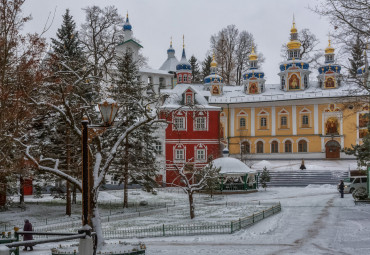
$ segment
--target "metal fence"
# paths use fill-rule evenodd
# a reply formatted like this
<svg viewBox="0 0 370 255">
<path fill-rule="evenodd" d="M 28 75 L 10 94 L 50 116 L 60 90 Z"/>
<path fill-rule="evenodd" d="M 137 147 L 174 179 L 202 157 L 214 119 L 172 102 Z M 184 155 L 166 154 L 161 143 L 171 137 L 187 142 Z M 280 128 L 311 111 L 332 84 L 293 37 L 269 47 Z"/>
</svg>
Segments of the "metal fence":
<svg viewBox="0 0 370 255">
<path fill-rule="evenodd" d="M 267 209 L 246 217 L 240 219 L 235 221 L 219 223 L 194 224 L 186 225 L 163 225 L 151 227 L 133 228 L 128 228 L 123 230 L 109 231 L 104 231 L 103 234 L 106 239 L 128 238 L 160 237 L 165 236 L 178 236 L 195 235 L 218 234 L 231 234 L 237 231 L 250 226 L 264 219 L 281 211 L 281 207 L 280 203 Z"/>
</svg>

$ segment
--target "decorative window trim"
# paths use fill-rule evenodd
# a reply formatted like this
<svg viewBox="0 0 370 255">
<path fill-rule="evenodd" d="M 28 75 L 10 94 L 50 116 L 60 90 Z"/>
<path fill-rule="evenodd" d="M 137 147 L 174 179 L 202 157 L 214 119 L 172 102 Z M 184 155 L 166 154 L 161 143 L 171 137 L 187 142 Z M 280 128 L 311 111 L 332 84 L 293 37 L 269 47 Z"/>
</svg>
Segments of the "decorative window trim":
<svg viewBox="0 0 370 255">
<path fill-rule="evenodd" d="M 173 162 L 178 163 L 182 163 L 186 162 L 186 147 L 182 144 L 178 144 L 174 146 L 173 147 Z M 176 157 L 178 156 L 177 151 L 182 151 L 183 158 L 181 159 Z"/>
<path fill-rule="evenodd" d="M 196 131 L 208 131 L 209 129 L 209 112 L 207 111 L 194 111 L 193 114 L 193 130 Z M 197 118 L 205 118 L 205 127 L 203 128 L 197 128 Z"/>
<path fill-rule="evenodd" d="M 176 111 L 178 112 L 174 112 L 172 116 L 173 123 L 172 126 L 172 130 L 175 131 L 187 131 L 187 112 L 185 111 Z M 176 124 L 175 123 L 175 118 L 183 118 L 184 126 L 183 128 L 177 128 Z"/>
<path fill-rule="evenodd" d="M 248 115 L 245 111 L 241 110 L 237 115 L 238 126 L 239 130 L 247 130 L 248 128 Z M 241 119 L 244 118 L 245 122 L 245 127 L 241 126 Z"/>
<path fill-rule="evenodd" d="M 270 125 L 269 116 L 269 112 L 263 109 L 257 114 L 257 118 L 259 131 L 260 130 L 269 130 Z M 261 124 L 261 120 L 262 118 L 266 118 L 266 126 L 262 126 Z"/>
<path fill-rule="evenodd" d="M 305 106 L 299 113 L 299 118 L 298 122 L 299 124 L 299 128 L 305 129 L 306 127 L 307 129 L 312 128 L 312 121 L 313 123 L 312 116 L 312 112 L 308 109 Z M 304 116 L 307 115 L 308 117 L 308 124 L 304 124 L 303 121 L 303 116 Z"/>
<path fill-rule="evenodd" d="M 195 162 L 202 163 L 207 162 L 207 158 L 208 150 L 207 146 L 202 145 L 204 144 L 200 144 L 194 147 L 194 154 Z M 198 158 L 198 152 L 201 152 L 199 151 L 203 151 L 204 158 Z"/>
</svg>

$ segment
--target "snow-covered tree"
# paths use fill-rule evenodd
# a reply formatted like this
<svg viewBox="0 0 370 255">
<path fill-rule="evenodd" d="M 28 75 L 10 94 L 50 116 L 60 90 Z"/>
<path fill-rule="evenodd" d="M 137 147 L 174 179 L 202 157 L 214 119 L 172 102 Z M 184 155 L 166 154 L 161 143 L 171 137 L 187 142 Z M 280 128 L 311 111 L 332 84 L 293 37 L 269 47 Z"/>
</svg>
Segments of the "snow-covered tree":
<svg viewBox="0 0 370 255">
<path fill-rule="evenodd" d="M 356 35 L 356 39 L 355 39 L 350 52 L 351 53 L 351 57 L 349 58 L 350 66 L 349 73 L 351 77 L 352 78 L 356 78 L 358 69 L 363 66 L 365 65 L 363 53 L 365 48 L 365 43 L 361 41 L 361 40 L 359 35 Z"/>
<path fill-rule="evenodd" d="M 200 74 L 200 70 L 198 62 L 198 60 L 193 54 L 189 60 L 190 66 L 191 64 L 192 72 L 192 83 L 198 83 L 202 82 Z"/>
<path fill-rule="evenodd" d="M 27 94 L 30 103 L 39 111 L 43 111 L 47 114 L 61 118 L 69 128 L 70 135 L 81 141 L 82 131 L 80 127 L 83 115 L 87 116 L 88 121 L 92 124 L 97 124 L 101 123 L 99 114 L 93 101 L 98 102 L 105 98 L 102 92 L 109 96 L 108 86 L 114 70 L 112 66 L 114 59 L 114 47 L 118 41 L 119 30 L 117 9 L 111 7 L 103 9 L 96 7 L 88 7 L 86 11 L 86 22 L 83 26 L 82 37 L 82 49 L 87 58 L 85 65 L 75 67 L 69 66 L 68 62 L 63 60 L 57 60 L 60 65 L 67 73 L 71 79 L 71 83 L 67 84 L 53 78 L 57 72 L 46 63 L 43 71 L 48 72 L 50 78 L 43 81 L 39 88 L 33 90 Z M 136 117 L 128 122 L 120 112 L 113 127 L 105 130 L 104 134 L 95 136 L 89 143 L 89 155 L 92 168 L 91 205 L 91 221 L 93 229 L 97 234 L 97 249 L 99 250 L 103 247 L 104 241 L 102 234 L 102 229 L 97 202 L 100 188 L 104 181 L 106 175 L 111 169 L 111 165 L 117 157 L 121 157 L 118 149 L 131 134 L 145 125 L 151 125 L 158 121 L 157 114 L 154 109 L 158 109 L 161 98 L 157 98 L 156 101 L 149 102 L 145 100 L 134 100 L 128 98 L 123 100 L 119 111 L 125 111 L 127 104 L 138 109 Z M 38 171 L 50 173 L 63 179 L 75 185 L 78 189 L 82 191 L 82 183 L 78 176 L 74 176 L 64 171 L 61 166 L 61 159 L 55 155 L 51 157 L 46 157 L 35 139 L 36 134 L 32 132 L 29 136 L 25 136 L 17 141 L 25 147 L 25 154 Z M 80 85 L 87 86 L 93 96 L 91 101 L 76 92 Z M 92 126 L 89 131 L 94 132 Z M 50 136 L 45 138 L 50 140 Z"/>
<path fill-rule="evenodd" d="M 266 167 L 264 167 L 262 172 L 261 173 L 259 177 L 260 182 L 262 187 L 266 190 L 267 186 L 267 182 L 270 182 L 270 174 Z"/>
<path fill-rule="evenodd" d="M 190 159 L 188 162 L 179 166 L 175 164 L 174 165 L 176 169 L 177 176 L 170 185 L 179 187 L 187 194 L 189 203 L 190 218 L 193 219 L 195 216 L 195 212 L 194 199 L 193 197 L 194 193 L 204 189 L 207 185 L 212 179 L 218 179 L 219 175 L 220 168 L 217 168 L 213 166 L 212 162 L 203 168 L 197 169 L 193 165 Z M 177 185 L 178 181 L 181 185 Z"/>
<path fill-rule="evenodd" d="M 209 55 L 208 54 L 202 63 L 202 70 L 201 75 L 202 73 L 202 79 L 204 80 L 205 77 L 209 75 L 210 75 L 211 69 L 212 56 Z"/>
<path fill-rule="evenodd" d="M 45 48 L 45 41 L 36 34 L 21 35 L 22 28 L 31 18 L 22 14 L 22 7 L 25 0 L 13 0 L 11 1 L 0 1 L 0 172 L 2 176 L 7 178 L 1 178 L 0 183 L 14 182 L 10 185 L 16 186 L 16 180 L 30 175 L 27 167 L 18 167 L 26 165 L 18 146 L 13 139 L 24 136 L 30 126 L 30 122 L 34 113 L 34 109 L 25 102 L 25 95 L 34 89 L 42 79 L 43 75 L 39 67 Z"/>
<path fill-rule="evenodd" d="M 351 145 L 351 148 L 344 148 L 344 152 L 348 155 L 352 155 L 356 157 L 358 166 L 361 167 L 367 167 L 370 162 L 370 121 L 368 124 L 368 130 L 367 135 L 363 138 L 363 142 L 361 145 L 357 144 L 355 145 Z"/>
<path fill-rule="evenodd" d="M 114 174 L 120 181 L 124 183 L 124 207 L 128 207 L 128 185 L 131 183 L 140 184 L 147 190 L 151 190 L 156 185 L 155 178 L 157 169 L 154 148 L 155 138 L 153 134 L 155 130 L 154 126 L 150 125 L 142 125 L 140 128 L 134 131 L 127 137 L 122 145 L 118 147 L 118 153 L 122 155 L 114 161 Z M 124 120 L 121 126 L 116 126 L 117 129 L 122 130 L 136 122 L 139 116 L 142 116 L 147 109 L 143 109 L 135 102 L 141 102 L 141 104 L 147 104 L 150 108 L 150 103 L 158 101 L 155 95 L 150 84 L 143 84 L 137 79 L 138 75 L 138 64 L 133 59 L 132 53 L 128 49 L 122 56 L 117 58 L 117 72 L 113 74 L 112 85 L 110 89 L 113 98 L 117 101 L 119 105 L 123 105 L 117 118 Z"/>
</svg>

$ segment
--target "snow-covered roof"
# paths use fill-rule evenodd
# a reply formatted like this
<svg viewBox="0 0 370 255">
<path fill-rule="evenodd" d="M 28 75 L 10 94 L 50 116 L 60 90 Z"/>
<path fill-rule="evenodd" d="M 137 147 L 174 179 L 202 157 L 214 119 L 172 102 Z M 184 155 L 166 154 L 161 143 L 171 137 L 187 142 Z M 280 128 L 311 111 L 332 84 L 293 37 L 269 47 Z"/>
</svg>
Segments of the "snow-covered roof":
<svg viewBox="0 0 370 255">
<path fill-rule="evenodd" d="M 219 158 L 212 161 L 214 167 L 221 168 L 220 173 L 221 174 L 237 174 L 235 173 L 242 174 L 246 173 L 255 172 L 254 171 L 241 161 L 238 159 L 227 157 L 221 157 L 223 158 Z"/>
<path fill-rule="evenodd" d="M 204 90 L 204 85 L 186 84 L 178 84 L 172 89 L 161 90 L 162 95 L 167 93 L 168 97 L 161 108 L 172 109 L 176 109 L 180 107 L 182 108 L 202 108 L 210 110 L 221 110 L 221 108 L 216 106 L 210 106 L 206 98 L 211 96 L 210 92 Z M 194 91 L 195 95 L 195 105 L 191 106 L 182 105 L 182 96 L 187 89 L 190 89 Z"/>
<path fill-rule="evenodd" d="M 367 92 L 359 92 L 359 88 L 354 85 L 352 87 L 348 84 L 342 84 L 339 88 L 335 89 L 322 89 L 319 87 L 317 82 L 311 82 L 308 88 L 304 90 L 300 91 L 284 91 L 280 89 L 280 84 L 269 84 L 265 85 L 265 92 L 258 94 L 246 94 L 243 90 L 244 86 L 224 86 L 222 96 L 211 96 L 208 101 L 210 104 L 235 103 L 243 103 L 266 102 L 276 101 L 295 100 L 309 99 L 316 98 L 321 98 L 340 97 L 349 95 L 353 96 L 362 94 Z"/>
<path fill-rule="evenodd" d="M 167 72 L 169 71 L 166 71 L 162 70 L 147 68 L 140 68 L 139 71 L 141 73 L 149 73 L 158 74 L 170 76 L 172 77 L 174 75 Z"/>
<path fill-rule="evenodd" d="M 172 72 L 176 72 L 176 66 L 179 62 L 175 56 L 171 56 L 170 58 L 170 55 L 167 59 L 162 65 L 159 69 L 162 70 L 166 70 L 167 72 L 172 71 Z"/>
</svg>

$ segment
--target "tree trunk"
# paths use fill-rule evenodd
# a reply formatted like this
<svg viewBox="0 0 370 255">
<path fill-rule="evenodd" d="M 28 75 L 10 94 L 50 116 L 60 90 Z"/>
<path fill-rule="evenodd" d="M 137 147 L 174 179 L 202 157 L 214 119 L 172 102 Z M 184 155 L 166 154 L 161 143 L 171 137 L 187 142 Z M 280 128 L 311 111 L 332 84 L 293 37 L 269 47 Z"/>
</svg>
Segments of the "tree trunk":
<svg viewBox="0 0 370 255">
<path fill-rule="evenodd" d="M 123 206 L 124 208 L 128 208 L 128 187 L 127 189 L 128 183 L 128 177 L 129 179 L 128 172 L 129 165 L 128 158 L 128 148 L 129 146 L 128 137 L 126 137 L 125 148 L 125 155 L 124 157 L 125 161 L 124 168 L 124 197 Z"/>
<path fill-rule="evenodd" d="M 70 184 L 67 180 L 66 187 L 66 215 L 71 216 L 71 195 L 70 188 Z"/>
<path fill-rule="evenodd" d="M 91 214 L 91 225 L 93 232 L 96 232 L 96 235 L 94 239 L 94 254 L 101 250 L 104 244 L 104 240 L 102 226 L 97 202 L 98 200 L 98 190 L 99 188 L 92 190 L 90 206 Z"/>
<path fill-rule="evenodd" d="M 24 180 L 21 174 L 20 176 L 20 202 L 18 203 L 23 204 L 24 204 Z"/>
<path fill-rule="evenodd" d="M 69 129 L 67 126 L 66 135 L 66 147 L 67 151 L 66 165 L 66 170 L 69 175 L 70 173 L 70 140 Z M 70 184 L 67 180 L 66 187 L 66 215 L 71 216 L 71 199 Z"/>
<path fill-rule="evenodd" d="M 193 194 L 194 193 L 190 192 L 188 194 L 189 201 L 190 217 L 192 220 L 195 217 L 194 210 L 193 195 Z"/>
<path fill-rule="evenodd" d="M 73 185 L 72 196 L 72 202 L 73 204 L 77 204 L 76 195 L 77 190 L 76 185 Z"/>
</svg>

